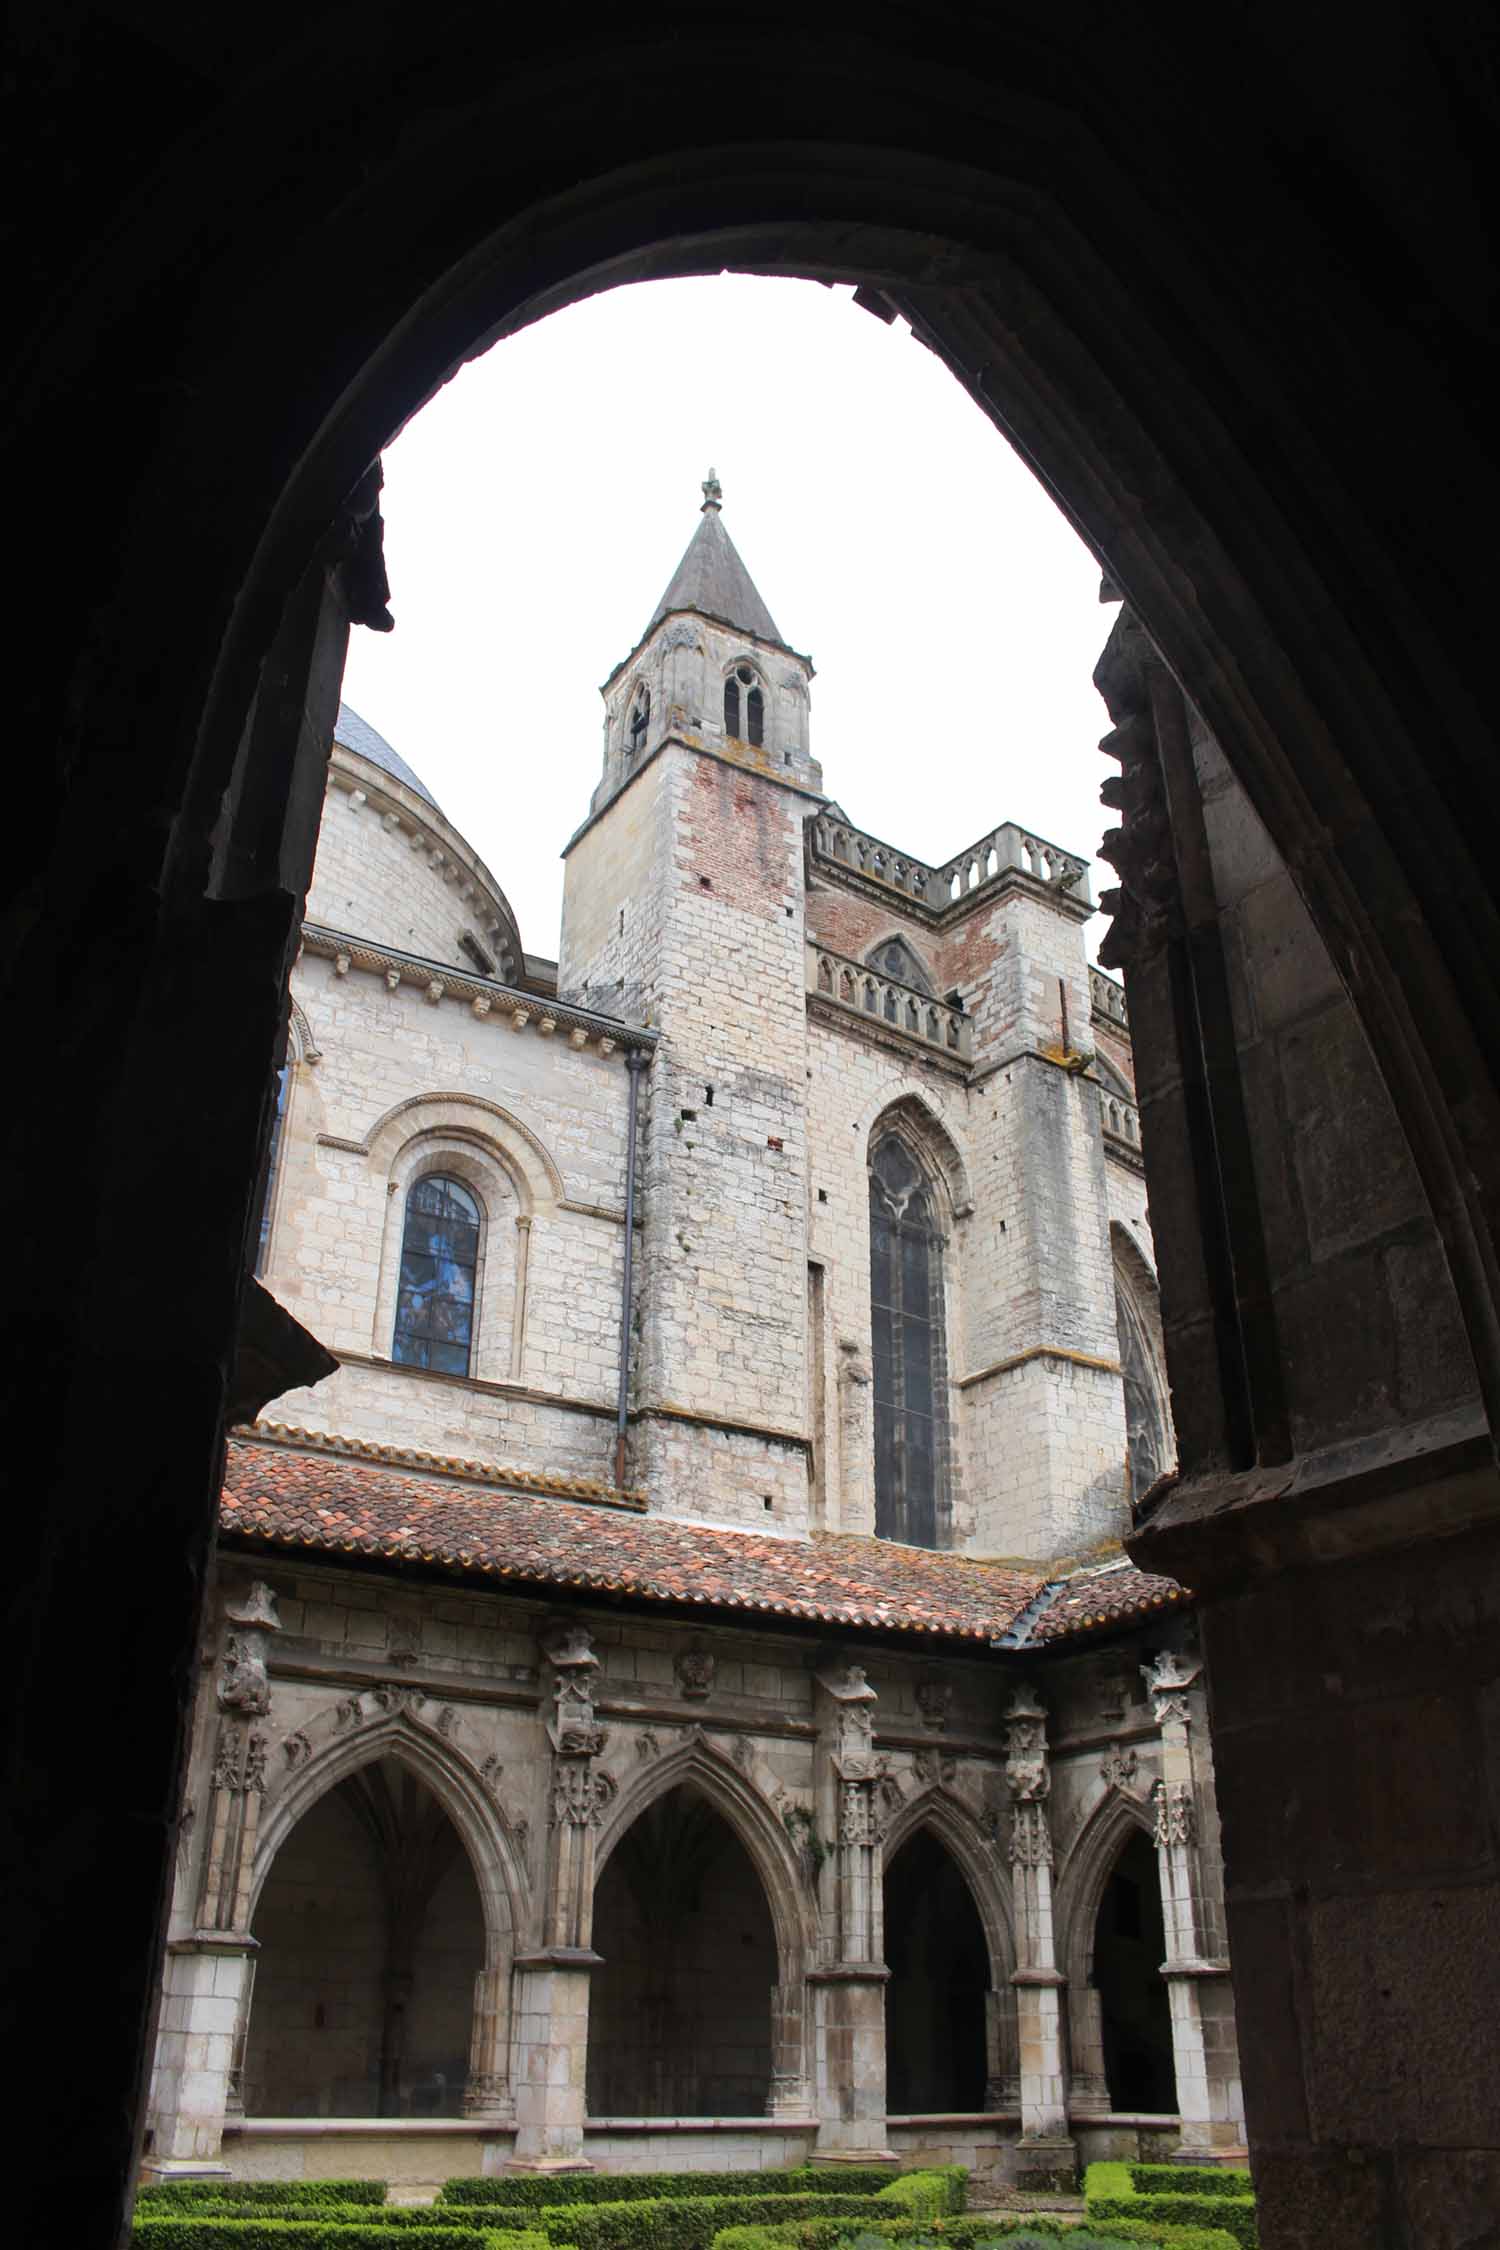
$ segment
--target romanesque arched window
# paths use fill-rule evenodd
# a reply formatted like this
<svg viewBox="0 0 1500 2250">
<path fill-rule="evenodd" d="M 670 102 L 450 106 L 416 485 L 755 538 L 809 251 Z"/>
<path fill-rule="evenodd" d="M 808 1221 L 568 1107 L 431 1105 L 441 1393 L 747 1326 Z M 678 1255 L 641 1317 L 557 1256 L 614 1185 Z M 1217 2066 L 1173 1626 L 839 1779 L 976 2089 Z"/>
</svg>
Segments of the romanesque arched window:
<svg viewBox="0 0 1500 2250">
<path fill-rule="evenodd" d="M 753 746 L 761 746 L 764 738 L 764 696 L 755 672 L 749 664 L 741 663 L 726 677 L 724 694 L 724 726 L 726 735 L 747 740 Z"/>
<path fill-rule="evenodd" d="M 417 1181 L 408 1193 L 399 1280 L 393 1351 L 394 1361 L 452 1374 L 469 1373 L 481 1213 L 474 1195 L 458 1181 L 444 1174 L 430 1174 Z"/>
<path fill-rule="evenodd" d="M 870 1161 L 870 1233 L 876 1513 L 876 1535 L 930 1547 L 937 1547 L 944 1517 L 947 1459 L 946 1356 L 943 1331 L 943 1243 L 934 1191 L 902 1138 L 889 1133 L 873 1148 Z"/>
</svg>

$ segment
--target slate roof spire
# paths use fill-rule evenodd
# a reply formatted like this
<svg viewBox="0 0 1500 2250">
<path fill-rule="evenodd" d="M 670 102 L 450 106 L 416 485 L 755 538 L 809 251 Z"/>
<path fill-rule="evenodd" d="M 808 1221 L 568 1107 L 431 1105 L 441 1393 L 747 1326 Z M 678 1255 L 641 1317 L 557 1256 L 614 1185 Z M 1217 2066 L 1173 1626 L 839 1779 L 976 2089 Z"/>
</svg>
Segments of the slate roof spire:
<svg viewBox="0 0 1500 2250">
<path fill-rule="evenodd" d="M 713 468 L 704 482 L 701 521 L 646 629 L 647 637 L 668 614 L 691 610 L 778 646 L 788 647 L 722 523 L 722 488 Z"/>
</svg>

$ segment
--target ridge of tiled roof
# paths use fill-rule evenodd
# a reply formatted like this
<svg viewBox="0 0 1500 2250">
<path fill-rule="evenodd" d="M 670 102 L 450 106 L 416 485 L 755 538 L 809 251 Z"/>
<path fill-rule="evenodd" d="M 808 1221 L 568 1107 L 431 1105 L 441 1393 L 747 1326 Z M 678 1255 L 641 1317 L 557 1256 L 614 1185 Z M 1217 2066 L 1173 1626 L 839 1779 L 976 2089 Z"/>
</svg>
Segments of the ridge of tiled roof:
<svg viewBox="0 0 1500 2250">
<path fill-rule="evenodd" d="M 644 1517 L 589 1503 L 421 1476 L 362 1459 L 237 1438 L 230 1440 L 220 1520 L 223 1535 L 296 1551 L 414 1563 L 516 1585 L 627 1595 L 639 1600 L 990 1644 L 1029 1603 L 1039 1587 L 1036 1573 L 854 1535 L 823 1533 L 805 1541 L 684 1523 L 662 1515 Z"/>
<path fill-rule="evenodd" d="M 1142 1571 L 1127 1562 L 1079 1572 L 1056 1583 L 1028 1621 L 1023 1646 L 1039 1647 L 1131 1621 L 1154 1611 L 1178 1607 L 1192 1598 L 1180 1584 L 1167 1577 Z"/>
</svg>

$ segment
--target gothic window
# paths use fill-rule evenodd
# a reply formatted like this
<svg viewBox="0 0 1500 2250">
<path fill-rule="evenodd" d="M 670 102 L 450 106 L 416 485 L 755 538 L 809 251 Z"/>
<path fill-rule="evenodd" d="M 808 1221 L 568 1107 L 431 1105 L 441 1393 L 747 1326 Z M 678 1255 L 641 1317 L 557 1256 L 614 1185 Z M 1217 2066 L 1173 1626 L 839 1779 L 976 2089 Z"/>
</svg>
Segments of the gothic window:
<svg viewBox="0 0 1500 2250">
<path fill-rule="evenodd" d="M 277 1088 L 275 1106 L 263 1177 L 254 1272 L 257 1277 L 263 1274 L 267 1262 L 271 1230 L 273 1198 L 290 1077 L 290 1065 L 284 1062 L 277 1073 Z"/>
<path fill-rule="evenodd" d="M 644 683 L 637 688 L 629 719 L 627 733 L 627 748 L 629 756 L 634 759 L 644 747 L 649 725 L 651 706 L 650 690 Z"/>
<path fill-rule="evenodd" d="M 1157 1371 L 1157 1356 L 1152 1345 L 1148 1318 L 1139 1301 L 1137 1289 L 1117 1262 L 1115 1272 L 1116 1324 L 1124 1394 L 1129 1498 L 1136 1506 L 1157 1477 L 1166 1469 L 1175 1454 L 1170 1424 Z"/>
<path fill-rule="evenodd" d="M 419 1180 L 408 1193 L 398 1290 L 393 1356 L 396 1362 L 459 1375 L 469 1373 L 481 1214 L 474 1196 L 455 1179 L 436 1173 Z"/>
<path fill-rule="evenodd" d="M 764 698 L 754 670 L 747 664 L 739 664 L 726 680 L 724 692 L 724 725 L 726 735 L 747 740 L 753 747 L 762 745 L 764 737 Z M 744 719 L 742 727 L 742 697 L 744 708 Z"/>
<path fill-rule="evenodd" d="M 868 957 L 869 965 L 877 970 L 880 974 L 930 995 L 935 988 L 914 949 L 900 936 L 883 941 Z"/>
<path fill-rule="evenodd" d="M 947 1439 L 943 1326 L 942 1239 L 933 1192 L 904 1143 L 892 1134 L 878 1143 L 870 1160 L 870 1227 L 876 1511 L 876 1535 L 928 1547 L 938 1546 Z"/>
</svg>

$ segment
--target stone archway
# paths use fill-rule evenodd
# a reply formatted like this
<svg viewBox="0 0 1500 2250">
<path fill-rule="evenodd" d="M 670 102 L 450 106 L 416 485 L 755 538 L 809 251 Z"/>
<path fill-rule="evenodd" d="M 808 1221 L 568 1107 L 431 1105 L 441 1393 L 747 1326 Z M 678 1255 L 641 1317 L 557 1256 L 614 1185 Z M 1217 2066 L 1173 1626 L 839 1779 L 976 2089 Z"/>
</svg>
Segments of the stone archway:
<svg viewBox="0 0 1500 2250">
<path fill-rule="evenodd" d="M 469 2090 L 476 1988 L 482 1981 L 487 1944 L 483 1900 L 460 1833 L 440 1800 L 407 1762 L 390 1755 L 368 1760 L 321 1794 L 287 1836 L 262 1880 L 251 1931 L 257 1943 L 254 1990 L 244 2046 L 242 2093 L 246 2113 L 277 2116 L 448 2117 L 462 2115 Z"/>
<path fill-rule="evenodd" d="M 985 1945 L 985 2078 L 982 2108 L 1013 2107 L 1018 2098 L 1019 2045 L 1015 1990 L 1016 1944 L 1008 1883 L 1004 1882 L 994 1844 L 981 1832 L 970 1807 L 952 1792 L 937 1786 L 911 1798 L 895 1812 L 884 1833 L 882 1859 L 887 1868 L 923 1829 L 935 1837 L 962 1876 L 968 1900 L 979 1917 Z"/>
<path fill-rule="evenodd" d="M 990 2107 L 989 2016 L 992 2000 L 989 1948 L 982 1920 L 966 1877 L 934 1827 L 924 1822 L 915 1825 L 897 1850 L 884 1854 L 884 1952 L 891 1979 L 886 1988 L 886 2073 L 888 2110 L 894 2114 L 974 2113 Z"/>
<path fill-rule="evenodd" d="M 595 1890 L 593 1944 L 604 1965 L 594 1971 L 590 2005 L 587 2106 L 591 2116 L 745 2116 L 765 2114 L 772 2101 L 774 2062 L 773 1994 L 778 1984 L 775 1935 L 770 1908 L 755 1865 L 731 1824 L 690 1778 L 653 1799 L 618 1838 Z"/>
<path fill-rule="evenodd" d="M 441 2008 L 420 1999 L 413 2018 L 423 2043 L 432 2047 L 419 2101 L 429 2103 L 440 2091 L 448 2113 L 502 2117 L 510 2108 L 511 1967 L 523 1911 L 523 1880 L 514 1842 L 465 1760 L 403 1710 L 328 1745 L 300 1762 L 268 1797 L 256 1846 L 250 1891 L 250 1928 L 259 1939 L 264 1900 L 275 1895 L 284 1852 L 302 1834 L 308 1847 L 294 1855 L 287 1889 L 300 1882 L 316 1913 L 316 1889 L 331 1860 L 348 1870 L 354 1890 L 365 1899 L 366 1970 L 379 1941 L 382 1977 L 414 1976 L 421 1950 L 450 1961 L 476 1952 L 465 1928 L 471 1891 L 477 1913 L 478 1947 L 462 1995 L 449 1975 Z M 422 1793 L 403 1820 L 399 1807 L 381 1806 L 363 1778 L 377 1770 Z M 259 1968 L 244 1993 L 237 2045 L 254 2073 L 261 2035 L 255 2032 Z M 404 2097 L 388 2030 L 375 2041 L 389 2066 L 372 2074 L 378 2098 L 411 2103 L 411 2068 Z M 424 1836 L 439 1839 L 430 1922 L 425 1907 L 409 1925 L 419 1903 Z M 385 1935 L 404 1915 L 411 1966 L 386 1961 Z M 466 2061 L 456 2098 L 453 2037 L 459 2014 L 466 2014 Z M 382 1857 L 392 1851 L 418 1857 L 394 1885 L 383 1878 Z M 444 1847 L 435 1815 L 448 1824 L 459 1852 Z M 252 2104 L 266 2082 L 245 2085 L 245 2103 Z M 404 2114 L 397 2107 L 370 2114 Z"/>
<path fill-rule="evenodd" d="M 1152 1824 L 1145 1800 L 1113 1788 L 1100 1799 L 1072 1844 L 1060 1873 L 1054 1900 L 1059 1931 L 1058 1953 L 1066 1972 L 1071 2073 L 1069 2107 L 1074 2114 L 1107 2114 L 1115 2103 L 1109 2072 L 1109 2055 L 1118 2049 L 1118 2038 L 1106 2036 L 1105 2008 L 1097 1977 L 1096 1948 L 1112 1879 L 1124 1855 L 1152 1842 Z M 1158 1882 L 1156 1917 L 1159 1926 L 1161 1915 Z M 1165 1945 L 1154 1963 L 1159 1968 Z M 1112 1922 L 1106 1938 L 1114 1937 Z"/>
<path fill-rule="evenodd" d="M 56 751 L 16 980 L 18 1050 L 44 1053 L 60 1015 L 75 1034 L 18 1105 L 16 1180 L 39 1149 L 80 1188 L 67 1212 L 21 1213 L 12 1257 L 40 1278 L 19 1309 L 10 1365 L 26 1421 L 60 1433 L 48 1500 L 16 1558 L 33 1652 L 76 1644 L 92 1657 L 71 1692 L 32 1654 L 12 1702 L 35 1788 L 16 1810 L 25 1858 L 53 1872 L 11 1923 L 20 2013 L 53 2032 L 36 2083 L 58 2083 L 97 1978 L 69 1949 L 80 1926 L 118 1969 L 115 2017 L 97 2026 L 90 2116 L 35 2117 L 42 2176 L 97 2148 L 84 2193 L 105 2219 L 132 2162 L 129 2113 L 154 1986 L 166 1814 L 176 1797 L 182 1690 L 194 1644 L 239 1295 L 234 1283 L 294 907 L 278 831 L 238 892 L 213 890 L 204 871 L 254 683 L 329 523 L 379 442 L 509 302 L 478 251 L 503 213 L 539 292 L 583 287 L 625 251 L 639 273 L 677 253 L 806 271 L 862 270 L 874 290 L 904 290 L 976 397 L 992 398 L 1126 585 L 1255 792 L 1359 1002 L 1443 1229 L 1488 1399 L 1496 1400 L 1493 922 L 1475 866 L 1490 703 L 1477 583 L 1451 564 L 1485 498 L 1470 402 L 1487 395 L 1464 267 L 1466 232 L 1446 217 L 1486 119 L 1406 18 L 1360 51 L 1374 99 L 1349 100 L 1346 52 L 1315 38 L 1284 71 L 1276 24 L 1250 27 L 1233 77 L 1185 44 L 1170 73 L 1118 11 L 917 29 L 829 26 L 703 156 L 702 91 L 764 51 L 765 32 L 710 14 L 629 51 L 655 73 L 650 161 L 619 85 L 622 49 L 510 24 L 404 48 L 406 24 L 364 25 L 358 73 L 312 8 L 293 31 L 192 53 L 119 20 L 102 60 L 79 61 L 70 10 L 40 86 L 95 105 L 100 133 L 69 127 L 77 181 L 43 213 L 22 296 L 37 341 L 14 430 L 30 479 L 18 533 L 44 604 L 27 687 Z M 137 1716 L 137 1753 L 80 1830 L 71 1760 L 100 1677 Z M 129 1448 L 101 1481 L 94 1431 L 132 1425 L 143 1395 L 180 1399 L 170 1443 Z M 164 1250 L 141 1227 L 183 1177 L 201 1182 L 192 1242 Z M 951 260 L 939 186 L 953 165 L 987 238 Z M 51 592 L 68 579 L 80 521 L 93 525 L 88 629 Z M 1288 179 L 1265 117 L 1277 100 L 1324 162 Z M 1429 439 L 1367 495 L 1382 432 L 1408 414 Z M 123 73 L 156 105 L 138 150 L 118 136 Z M 1423 1800 L 1402 1769 L 1380 1778 L 1403 1836 L 1421 1826 Z M 904 263 L 856 215 L 895 211 L 916 242 Z M 1314 1862 L 1317 1840 L 1295 1828 L 1276 1838 L 1277 1873 Z M 571 253 L 554 222 L 559 180 L 577 180 Z M 60 110 L 20 81 L 44 148 Z M 1430 195 L 1404 193 L 1408 150 L 1432 167 Z M 1430 459 L 1465 458 L 1461 489 L 1445 495 Z M 211 1175 L 194 1161 L 207 1120 L 221 1159 Z M 199 735 L 209 751 L 201 787 L 182 787 Z M 1291 319 L 1263 318 L 1265 276 Z"/>
</svg>

